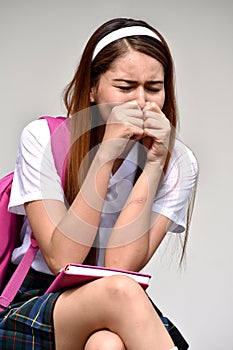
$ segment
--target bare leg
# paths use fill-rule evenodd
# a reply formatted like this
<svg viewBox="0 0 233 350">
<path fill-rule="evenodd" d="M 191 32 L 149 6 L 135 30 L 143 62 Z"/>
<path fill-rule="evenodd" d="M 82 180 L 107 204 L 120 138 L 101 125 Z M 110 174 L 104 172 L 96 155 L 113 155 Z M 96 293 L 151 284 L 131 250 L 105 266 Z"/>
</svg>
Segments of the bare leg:
<svg viewBox="0 0 233 350">
<path fill-rule="evenodd" d="M 91 335 L 86 344 L 84 350 L 126 350 L 126 349 L 122 341 L 119 336 L 112 332 L 107 330 L 96 331 L 93 335 Z"/>
<path fill-rule="evenodd" d="M 118 335 L 122 340 L 127 350 L 168 350 L 175 347 L 167 331 L 142 288 L 130 277 L 122 276 L 111 276 L 87 284 L 79 288 L 66 291 L 59 297 L 56 303 L 54 312 L 55 341 L 57 350 L 83 350 L 90 336 L 95 332 L 99 330 L 107 329 Z"/>
</svg>

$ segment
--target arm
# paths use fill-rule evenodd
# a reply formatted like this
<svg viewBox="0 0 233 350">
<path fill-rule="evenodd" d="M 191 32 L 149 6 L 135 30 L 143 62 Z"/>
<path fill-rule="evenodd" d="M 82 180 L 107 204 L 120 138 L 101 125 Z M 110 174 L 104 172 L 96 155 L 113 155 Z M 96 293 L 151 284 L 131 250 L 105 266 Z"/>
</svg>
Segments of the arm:
<svg viewBox="0 0 233 350">
<path fill-rule="evenodd" d="M 109 240 L 105 256 L 105 264 L 106 266 L 139 271 L 144 266 L 151 248 L 150 231 L 151 219 L 152 205 L 160 178 L 162 169 L 159 164 L 146 164 L 143 172 L 136 183 L 128 200 L 125 207 L 122 211 L 115 225 Z"/>
<path fill-rule="evenodd" d="M 125 269 L 135 271 L 139 271 L 145 266 L 161 243 L 171 223 L 171 220 L 165 216 L 157 214 L 152 212 L 152 205 L 158 183 L 159 177 L 158 175 L 160 171 L 157 172 L 157 176 L 155 176 L 155 167 L 150 167 L 149 165 L 145 167 L 144 172 L 135 185 L 131 196 L 117 221 L 108 243 L 108 245 L 105 256 L 105 266 Z M 149 191 L 149 186 L 154 187 L 154 191 Z"/>
<path fill-rule="evenodd" d="M 170 224 L 170 220 L 164 216 L 160 216 L 153 225 L 151 221 L 152 204 L 162 175 L 163 168 L 166 158 L 170 135 L 170 123 L 155 104 L 148 104 L 144 109 L 144 144 L 147 149 L 147 158 L 144 170 L 134 186 L 131 194 L 115 225 L 108 243 L 105 258 L 105 262 L 106 266 L 115 267 L 132 270 L 140 270 L 148 261 L 162 240 Z"/>
<path fill-rule="evenodd" d="M 96 235 L 98 227 L 103 203 L 106 193 L 113 163 L 110 159 L 108 162 L 104 156 L 104 151 L 101 149 L 96 155 L 89 170 L 88 174 L 79 193 L 69 209 L 67 210 L 65 206 L 61 201 L 51 200 L 39 200 L 26 203 L 25 208 L 28 219 L 46 262 L 51 270 L 55 273 L 62 267 L 69 262 L 83 263 L 92 245 Z"/>
<path fill-rule="evenodd" d="M 129 143 L 129 134 L 143 133 L 143 131 L 138 125 L 140 119 L 142 115 L 136 104 L 124 106 L 119 106 L 113 109 L 108 121 L 103 141 L 99 148 L 80 191 L 68 211 L 63 202 L 56 200 L 41 200 L 29 201 L 25 205 L 25 210 L 31 226 L 46 262 L 51 270 L 56 273 L 61 267 L 70 262 L 82 263 L 85 259 L 93 243 L 98 229 L 102 208 L 108 187 L 109 179 L 115 159 L 121 155 Z M 133 119 L 133 123 L 128 123 L 128 118 Z M 123 110 L 123 114 L 118 112 Z"/>
</svg>

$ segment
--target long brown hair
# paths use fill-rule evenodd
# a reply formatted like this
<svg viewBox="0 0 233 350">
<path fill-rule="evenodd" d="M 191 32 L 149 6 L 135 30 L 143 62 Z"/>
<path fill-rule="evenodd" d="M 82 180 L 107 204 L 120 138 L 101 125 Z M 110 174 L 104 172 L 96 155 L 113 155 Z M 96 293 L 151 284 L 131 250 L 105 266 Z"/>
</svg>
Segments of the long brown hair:
<svg viewBox="0 0 233 350">
<path fill-rule="evenodd" d="M 93 127 L 93 119 L 90 112 L 90 91 L 93 86 L 97 86 L 101 75 L 108 71 L 115 60 L 128 52 L 129 48 L 153 57 L 161 63 L 164 68 L 165 75 L 164 79 L 165 95 L 165 100 L 163 108 L 163 112 L 169 120 L 172 127 L 172 133 L 169 150 L 164 170 L 166 172 L 174 142 L 177 125 L 177 110 L 174 87 L 174 69 L 173 60 L 168 46 L 162 35 L 154 28 L 144 21 L 125 18 L 115 18 L 101 25 L 93 34 L 87 43 L 81 58 L 74 77 L 65 90 L 64 99 L 68 115 L 71 119 L 71 145 L 66 173 L 65 192 L 68 202 L 72 203 L 80 188 L 88 170 L 88 161 L 83 164 L 92 147 L 96 146 L 101 140 L 99 127 Z M 115 30 L 131 26 L 143 26 L 148 28 L 155 32 L 159 37 L 161 41 L 152 37 L 137 35 L 117 40 L 106 46 L 92 59 L 94 50 L 98 42 L 108 34 Z"/>
<path fill-rule="evenodd" d="M 67 168 L 66 177 L 65 194 L 69 203 L 72 203 L 79 190 L 88 168 L 88 164 L 86 164 L 86 170 L 82 163 L 91 148 L 101 141 L 99 137 L 98 128 L 93 128 L 91 123 L 90 108 L 90 92 L 92 87 L 98 84 L 101 74 L 105 73 L 116 59 L 124 55 L 128 52 L 129 48 L 151 56 L 156 59 L 163 65 L 165 73 L 165 102 L 163 107 L 163 111 L 173 127 L 172 129 L 176 131 L 177 123 L 177 115 L 174 88 L 174 84 L 173 63 L 169 48 L 166 42 L 159 32 L 143 21 L 123 18 L 116 18 L 105 23 L 96 30 L 89 40 L 85 48 L 74 77 L 67 87 L 64 96 L 64 100 L 68 114 L 71 118 L 71 146 Z M 135 36 L 129 37 L 115 41 L 100 51 L 92 62 L 93 52 L 99 40 L 111 32 L 120 28 L 134 25 L 143 26 L 149 28 L 157 34 L 161 38 L 161 42 L 149 36 Z M 169 162 L 167 158 L 166 167 Z"/>
</svg>

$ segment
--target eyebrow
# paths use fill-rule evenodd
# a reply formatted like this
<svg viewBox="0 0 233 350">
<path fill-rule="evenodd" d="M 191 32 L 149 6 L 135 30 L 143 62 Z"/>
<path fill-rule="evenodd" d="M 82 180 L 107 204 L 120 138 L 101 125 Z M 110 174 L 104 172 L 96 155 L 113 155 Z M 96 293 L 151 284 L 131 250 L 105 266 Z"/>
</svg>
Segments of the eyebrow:
<svg viewBox="0 0 233 350">
<path fill-rule="evenodd" d="M 130 84 L 137 84 L 138 82 L 133 80 L 123 79 L 113 79 L 114 82 L 124 82 Z M 152 85 L 157 84 L 162 84 L 165 82 L 162 80 L 149 80 L 151 81 L 147 81 L 146 83 L 151 85 L 154 84 Z"/>
</svg>

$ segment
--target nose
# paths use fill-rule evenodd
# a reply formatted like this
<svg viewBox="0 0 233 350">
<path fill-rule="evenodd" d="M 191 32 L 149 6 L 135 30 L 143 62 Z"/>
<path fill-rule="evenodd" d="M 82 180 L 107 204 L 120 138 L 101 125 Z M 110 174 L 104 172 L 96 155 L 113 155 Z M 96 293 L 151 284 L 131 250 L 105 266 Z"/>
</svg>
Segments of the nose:
<svg viewBox="0 0 233 350">
<path fill-rule="evenodd" d="M 136 100 L 140 108 L 143 109 L 145 106 L 147 101 L 146 98 L 146 93 L 143 86 L 138 86 L 136 93 Z"/>
</svg>

